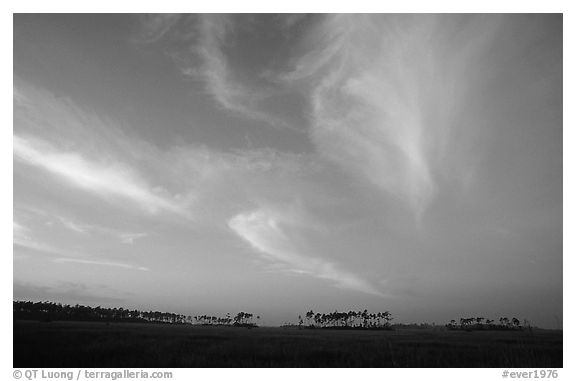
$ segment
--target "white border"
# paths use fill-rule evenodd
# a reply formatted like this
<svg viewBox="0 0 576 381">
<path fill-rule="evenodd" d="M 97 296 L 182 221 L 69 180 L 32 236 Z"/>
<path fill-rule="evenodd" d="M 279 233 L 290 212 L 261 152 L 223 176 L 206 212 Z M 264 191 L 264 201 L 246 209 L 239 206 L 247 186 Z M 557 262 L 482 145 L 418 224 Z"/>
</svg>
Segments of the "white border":
<svg viewBox="0 0 576 381">
<path fill-rule="evenodd" d="M 13 295 L 12 284 L 12 178 L 12 92 L 13 80 L 12 55 L 12 13 L 75 13 L 103 12 L 112 13 L 168 12 L 225 12 L 236 13 L 259 12 L 331 12 L 383 12 L 390 13 L 413 12 L 457 13 L 503 12 L 522 13 L 564 13 L 564 184 L 564 254 L 564 314 L 564 369 L 560 369 L 560 379 L 576 379 L 572 358 L 576 358 L 571 343 L 574 343 L 574 330 L 570 320 L 574 315 L 573 301 L 574 279 L 571 274 L 574 269 L 574 260 L 571 254 L 576 253 L 574 242 L 574 198 L 569 196 L 576 195 L 574 183 L 574 129 L 576 125 L 574 117 L 574 69 L 576 65 L 574 58 L 574 10 L 569 1 L 484 1 L 475 3 L 462 1 L 378 1 L 356 0 L 344 2 L 299 0 L 295 1 L 273 2 L 264 0 L 222 1 L 207 1 L 200 4 L 196 1 L 164 1 L 156 2 L 105 0 L 88 3 L 75 0 L 45 1 L 4 1 L 1 21 L 3 50 L 8 52 L 2 61 L 3 126 L 0 139 L 2 145 L 0 166 L 4 182 L 0 188 L 2 196 L 1 223 L 2 233 L 2 306 L 1 315 L 4 332 L 1 361 L 2 365 L 3 379 L 12 379 L 12 313 L 10 307 Z M 362 378 L 379 379 L 387 378 L 398 379 L 403 378 L 457 380 L 501 380 L 502 369 L 283 369 L 250 369 L 246 370 L 230 369 L 172 369 L 176 380 L 192 380 L 199 377 L 212 379 L 222 377 L 237 380 L 263 380 L 272 377 L 287 380 L 318 379 L 345 380 Z"/>
</svg>

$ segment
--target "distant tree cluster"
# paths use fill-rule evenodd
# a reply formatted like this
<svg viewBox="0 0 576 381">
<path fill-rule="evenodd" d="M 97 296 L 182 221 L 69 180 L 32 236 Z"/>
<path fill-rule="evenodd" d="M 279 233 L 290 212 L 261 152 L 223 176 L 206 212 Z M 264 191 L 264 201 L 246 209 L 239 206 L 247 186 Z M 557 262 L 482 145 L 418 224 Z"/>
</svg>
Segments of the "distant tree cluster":
<svg viewBox="0 0 576 381">
<path fill-rule="evenodd" d="M 204 315 L 194 316 L 194 320 L 196 324 L 205 325 L 234 326 L 241 326 L 252 327 L 257 325 L 253 322 L 254 314 L 245 312 L 239 312 L 233 319 L 229 313 L 224 317 L 221 317 Z M 260 316 L 255 316 L 258 321 L 260 320 Z"/>
<path fill-rule="evenodd" d="M 79 305 L 69 305 L 58 303 L 49 302 L 13 301 L 13 315 L 15 320 L 63 321 L 95 321 L 118 322 L 151 322 L 156 323 L 179 324 L 219 325 L 242 326 L 256 326 L 252 320 L 254 315 L 250 313 L 240 312 L 232 319 L 229 313 L 224 318 L 205 315 L 191 316 L 167 312 L 153 311 L 141 311 L 134 309 L 94 307 Z M 255 319 L 260 320 L 259 315 Z"/>
<path fill-rule="evenodd" d="M 14 319 L 50 321 L 52 320 L 75 321 L 112 321 L 135 322 L 149 322 L 179 324 L 192 324 L 192 317 L 180 314 L 156 311 L 143 311 L 120 308 L 105 308 L 100 306 L 94 307 L 79 305 L 71 305 L 49 302 L 13 301 L 13 311 Z"/>
<path fill-rule="evenodd" d="M 227 314 L 226 317 L 219 317 L 215 316 L 203 315 L 194 316 L 194 320 L 196 324 L 203 325 L 231 325 L 233 321 L 233 320 L 230 316 L 230 314 Z"/>
<path fill-rule="evenodd" d="M 459 324 L 456 320 L 452 320 L 445 326 L 449 329 L 456 330 L 521 330 L 529 325 L 525 320 L 525 325 L 522 325 L 519 319 L 515 318 L 510 319 L 507 317 L 500 317 L 497 322 L 494 320 L 481 317 L 471 317 L 469 318 L 459 318 Z"/>
<path fill-rule="evenodd" d="M 306 323 L 306 327 L 315 328 L 345 328 L 368 329 L 390 329 L 390 323 L 393 318 L 390 312 L 386 311 L 384 312 L 370 313 L 366 310 L 362 311 L 356 311 L 340 312 L 336 311 L 331 313 L 321 313 L 310 310 L 305 315 Z M 298 324 L 301 328 L 305 323 L 300 314 Z"/>
</svg>

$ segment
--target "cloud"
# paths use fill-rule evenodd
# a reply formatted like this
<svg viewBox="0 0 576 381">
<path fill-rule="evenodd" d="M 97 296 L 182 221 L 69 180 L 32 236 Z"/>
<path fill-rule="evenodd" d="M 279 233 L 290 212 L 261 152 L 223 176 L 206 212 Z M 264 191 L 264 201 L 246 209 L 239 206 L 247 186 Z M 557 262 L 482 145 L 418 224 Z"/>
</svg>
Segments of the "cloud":
<svg viewBox="0 0 576 381">
<path fill-rule="evenodd" d="M 63 217 L 59 217 L 59 220 L 64 227 L 68 228 L 68 229 L 81 234 L 89 234 L 89 233 L 93 228 L 92 226 L 78 223 L 69 219 Z"/>
<path fill-rule="evenodd" d="M 222 46 L 229 36 L 230 32 L 233 28 L 233 21 L 228 17 L 221 15 L 203 15 L 200 19 L 200 34 L 199 45 L 195 48 L 203 61 L 200 73 L 205 82 L 206 89 L 213 99 L 226 109 L 240 114 L 247 118 L 266 122 L 274 126 L 281 122 L 269 114 L 259 110 L 257 104 L 265 98 L 263 94 L 253 90 L 235 80 Z"/>
<path fill-rule="evenodd" d="M 31 229 L 20 224 L 13 220 L 13 244 L 15 247 L 22 248 L 29 250 L 38 251 L 45 253 L 51 253 L 55 254 L 57 253 L 56 249 L 44 243 L 38 241 L 32 237 L 31 233 L 32 233 Z M 19 258 L 22 259 L 24 256 L 19 251 L 15 250 L 14 251 L 15 258 Z"/>
<path fill-rule="evenodd" d="M 60 254 L 61 252 L 56 248 L 46 243 L 39 241 L 32 236 L 32 231 L 31 229 L 20 224 L 13 220 L 13 244 L 16 246 L 27 249 L 44 253 L 53 254 Z"/>
<path fill-rule="evenodd" d="M 64 227 L 70 230 L 80 234 L 87 235 L 95 233 L 103 234 L 109 236 L 118 237 L 121 243 L 128 244 L 133 244 L 134 240 L 148 236 L 148 233 L 138 233 L 118 232 L 117 230 L 101 226 L 93 225 L 82 224 L 63 217 L 58 217 L 58 219 Z"/>
<path fill-rule="evenodd" d="M 134 240 L 148 236 L 148 233 L 140 233 L 118 232 L 117 230 L 101 226 L 81 224 L 71 220 L 63 217 L 58 217 L 59 221 L 61 222 L 63 226 L 70 230 L 80 234 L 87 235 L 93 233 L 98 233 L 119 238 L 121 243 L 128 244 L 133 244 Z"/>
<path fill-rule="evenodd" d="M 118 267 L 128 269 L 144 271 L 150 271 L 145 267 L 113 261 L 81 258 L 78 258 L 77 254 L 68 250 L 58 248 L 37 240 L 30 236 L 31 229 L 27 228 L 13 220 L 14 232 L 14 245 L 27 249 L 53 256 L 60 256 L 52 261 L 56 263 L 72 263 L 90 265 L 96 265 Z M 123 243 L 132 243 L 134 239 L 140 238 L 147 235 L 143 234 L 126 233 L 120 235 Z M 63 255 L 69 255 L 73 257 L 60 257 Z M 84 234 L 84 230 L 79 231 Z"/>
<path fill-rule="evenodd" d="M 58 263 L 70 263 L 86 265 L 106 266 L 123 268 L 126 269 L 144 271 L 150 271 L 148 268 L 140 266 L 117 262 L 108 261 L 92 260 L 73 258 L 61 257 L 63 258 L 57 258 L 52 261 Z"/>
<path fill-rule="evenodd" d="M 182 15 L 176 14 L 163 13 L 161 14 L 150 14 L 140 15 L 140 32 L 135 40 L 136 42 L 145 43 L 152 43 L 162 39 L 177 22 L 182 19 Z"/>
<path fill-rule="evenodd" d="M 70 230 L 80 234 L 87 235 L 94 233 L 101 234 L 108 236 L 117 237 L 120 239 L 121 243 L 128 244 L 133 244 L 134 240 L 148 236 L 148 233 L 139 233 L 119 232 L 118 230 L 101 226 L 95 225 L 90 225 L 79 223 L 70 219 L 61 216 L 57 218 L 63 226 Z"/>
<path fill-rule="evenodd" d="M 15 134 L 13 138 L 14 154 L 15 158 L 22 162 L 45 170 L 68 184 L 106 199 L 120 199 L 129 201 L 150 213 L 168 212 L 187 216 L 186 208 L 168 196 L 155 191 L 131 169 L 119 163 L 102 163 L 88 160 L 78 153 L 60 150 L 41 140 L 22 137 Z"/>
<path fill-rule="evenodd" d="M 147 236 L 149 234 L 143 233 L 121 233 L 120 235 L 120 239 L 122 243 L 129 244 L 133 244 L 136 239 L 142 238 Z"/>
<path fill-rule="evenodd" d="M 24 215 L 26 220 L 33 220 L 37 223 L 42 222 L 41 226 L 54 226 L 55 223 L 73 232 L 86 237 L 95 235 L 99 241 L 107 241 L 119 239 L 121 243 L 128 244 L 133 244 L 134 240 L 148 236 L 148 233 L 140 233 L 126 232 L 116 228 L 107 227 L 95 224 L 87 224 L 71 218 L 67 216 L 60 215 L 54 211 L 50 211 L 28 206 L 15 208 L 15 214 Z M 60 253 L 62 254 L 62 250 L 57 250 L 46 245 L 35 242 L 35 246 L 31 247 L 32 239 L 30 235 L 32 230 L 14 221 L 14 242 L 19 245 L 45 252 Z"/>
<path fill-rule="evenodd" d="M 23 239 L 14 237 L 13 244 L 18 247 L 30 250 L 37 252 L 49 254 L 53 255 L 57 255 L 62 254 L 62 251 L 55 247 L 43 242 L 41 242 L 30 237 L 26 237 Z"/>
<path fill-rule="evenodd" d="M 194 225 L 185 225 L 189 229 L 197 228 L 196 222 L 218 229 L 226 220 L 238 235 L 253 245 L 261 245 L 259 252 L 268 253 L 267 258 L 283 265 L 291 270 L 329 281 L 334 285 L 375 295 L 381 295 L 379 291 L 363 279 L 322 258 L 301 254 L 309 251 L 295 246 L 294 238 L 282 237 L 279 233 L 285 234 L 284 229 L 265 231 L 254 236 L 258 220 L 246 219 L 249 214 L 237 212 L 249 205 L 262 205 L 261 210 L 276 221 L 279 226 L 297 226 L 303 229 L 316 229 L 321 218 L 315 222 L 315 216 L 307 216 L 304 220 L 272 205 L 300 203 L 303 211 L 313 204 L 326 209 L 330 203 L 329 195 L 337 195 L 338 190 L 325 188 L 321 179 L 329 178 L 322 163 L 318 161 L 316 155 L 279 152 L 273 149 L 223 152 L 199 145 L 185 145 L 162 150 L 131 135 L 127 131 L 116 132 L 114 123 L 104 122 L 87 112 L 81 110 L 70 100 L 55 99 L 48 94 L 27 86 L 20 86 L 32 102 L 16 113 L 19 121 L 15 127 L 14 144 L 15 161 L 40 169 L 74 188 L 116 204 L 121 203 L 134 206 L 154 215 L 162 213 L 176 214 L 188 217 L 192 213 Z M 104 228 L 95 223 L 89 225 L 67 218 L 53 220 L 75 233 L 96 235 L 102 233 L 128 245 L 144 235 L 120 227 L 116 229 Z M 73 252 L 50 252 L 56 255 L 77 258 L 86 264 L 99 259 L 77 255 Z M 153 178 L 161 187 L 154 187 L 144 179 Z M 233 214 L 238 214 L 236 218 L 228 221 Z"/>
<path fill-rule="evenodd" d="M 305 255 L 298 251 L 290 237 L 286 233 L 282 227 L 287 221 L 283 220 L 282 216 L 263 209 L 239 214 L 229 220 L 228 225 L 237 235 L 248 243 L 265 258 L 275 263 L 287 265 L 291 271 L 330 281 L 337 287 L 358 291 L 372 295 L 382 296 L 383 294 L 366 281 L 351 273 L 341 268 L 335 264 L 322 258 Z"/>
<path fill-rule="evenodd" d="M 199 144 L 182 144 L 162 149 L 153 143 L 142 140 L 128 125 L 115 122 L 83 109 L 67 98 L 58 98 L 19 79 L 14 90 L 29 100 L 24 107 L 15 109 L 14 148 L 15 173 L 27 174 L 33 168 L 44 171 L 53 178 L 68 185 L 66 192 L 82 191 L 84 195 L 99 197 L 113 204 L 169 219 L 171 224 L 184 224 L 193 230 L 200 224 L 219 227 L 235 211 L 245 207 L 251 200 L 284 202 L 316 192 L 314 183 L 318 175 L 318 163 L 315 156 L 283 152 L 271 149 L 221 151 Z M 49 220 L 79 234 L 106 234 L 126 242 L 132 241 L 119 236 L 125 233 L 133 233 L 134 226 L 124 228 L 116 224 L 104 226 L 102 221 L 79 221 L 67 216 L 79 216 L 75 210 L 49 212 Z M 30 201 L 17 197 L 14 204 L 24 208 L 30 207 Z"/>
<path fill-rule="evenodd" d="M 180 68 L 183 75 L 193 80 L 198 80 L 202 82 L 207 93 L 218 105 L 226 110 L 248 119 L 265 123 L 273 127 L 298 131 L 295 127 L 281 118 L 267 111 L 261 106 L 263 102 L 276 93 L 271 86 L 265 88 L 240 81 L 238 73 L 231 66 L 228 59 L 227 50 L 233 42 L 236 26 L 233 18 L 223 14 L 203 14 L 187 18 L 182 22 L 181 31 L 173 30 L 172 37 L 179 43 L 175 53 L 169 53 Z M 155 31 L 157 23 L 163 35 L 168 31 L 162 27 L 173 19 L 153 21 L 144 23 L 146 31 L 149 27 Z"/>
<path fill-rule="evenodd" d="M 311 16 L 308 14 L 301 13 L 299 14 L 282 14 L 280 19 L 278 20 L 280 29 L 285 33 L 292 28 L 293 28 L 299 24 L 304 20 Z"/>
<path fill-rule="evenodd" d="M 27 104 L 28 99 L 16 85 L 13 85 L 13 98 L 14 106 L 23 106 Z"/>
<path fill-rule="evenodd" d="M 454 115 L 469 83 L 474 77 L 471 67 L 492 37 L 499 18 L 470 17 L 445 19 L 437 15 L 328 15 L 311 29 L 305 42 L 306 49 L 293 63 L 293 70 L 278 77 L 288 85 L 296 83 L 309 89 L 309 98 L 312 108 L 312 124 L 311 137 L 320 155 L 389 195 L 403 201 L 419 216 L 426 209 L 438 191 L 437 172 L 444 168 L 443 160 L 447 149 Z M 452 32 L 457 30 L 459 38 L 455 38 Z"/>
<path fill-rule="evenodd" d="M 15 221 L 13 221 L 13 232 L 14 240 L 23 240 L 28 238 L 28 232 L 31 230 L 26 227 L 20 224 Z"/>
</svg>

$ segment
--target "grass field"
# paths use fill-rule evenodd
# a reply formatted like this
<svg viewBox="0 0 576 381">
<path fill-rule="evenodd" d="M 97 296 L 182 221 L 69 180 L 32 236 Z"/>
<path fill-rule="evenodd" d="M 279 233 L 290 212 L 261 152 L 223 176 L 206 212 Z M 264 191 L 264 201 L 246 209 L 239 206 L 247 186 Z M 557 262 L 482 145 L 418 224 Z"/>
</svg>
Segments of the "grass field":
<svg viewBox="0 0 576 381">
<path fill-rule="evenodd" d="M 537 367 L 541 368 L 562 367 L 562 331 L 535 330 L 531 332 L 496 331 L 450 331 L 442 329 L 424 329 L 385 331 L 356 331 L 262 327 L 253 329 L 226 327 L 210 327 L 132 323 L 58 322 L 14 321 L 14 367 L 220 367 Z"/>
</svg>

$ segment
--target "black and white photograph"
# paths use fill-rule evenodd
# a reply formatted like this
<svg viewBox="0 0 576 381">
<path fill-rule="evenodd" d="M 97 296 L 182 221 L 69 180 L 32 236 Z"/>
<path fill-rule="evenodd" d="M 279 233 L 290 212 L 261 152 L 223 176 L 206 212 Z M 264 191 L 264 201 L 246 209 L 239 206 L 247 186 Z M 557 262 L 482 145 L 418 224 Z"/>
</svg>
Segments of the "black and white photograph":
<svg viewBox="0 0 576 381">
<path fill-rule="evenodd" d="M 168 369 L 195 368 L 506 368 L 527 368 L 533 378 L 556 378 L 563 365 L 563 13 L 201 13 L 13 13 L 13 185 L 12 349 L 14 369 L 61 369 L 49 379 L 64 378 L 66 368 Z"/>
</svg>

